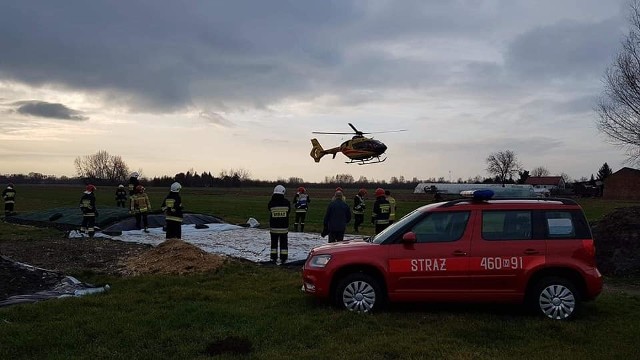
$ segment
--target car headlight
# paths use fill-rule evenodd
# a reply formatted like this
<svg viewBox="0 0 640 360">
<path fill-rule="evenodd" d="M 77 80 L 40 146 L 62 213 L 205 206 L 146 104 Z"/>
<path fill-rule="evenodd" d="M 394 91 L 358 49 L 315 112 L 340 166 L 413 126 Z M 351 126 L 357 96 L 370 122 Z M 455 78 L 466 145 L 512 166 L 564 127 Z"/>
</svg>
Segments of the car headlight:
<svg viewBox="0 0 640 360">
<path fill-rule="evenodd" d="M 312 267 L 324 268 L 327 265 L 331 258 L 331 255 L 316 255 L 318 256 L 313 256 L 309 262 L 309 266 Z"/>
</svg>

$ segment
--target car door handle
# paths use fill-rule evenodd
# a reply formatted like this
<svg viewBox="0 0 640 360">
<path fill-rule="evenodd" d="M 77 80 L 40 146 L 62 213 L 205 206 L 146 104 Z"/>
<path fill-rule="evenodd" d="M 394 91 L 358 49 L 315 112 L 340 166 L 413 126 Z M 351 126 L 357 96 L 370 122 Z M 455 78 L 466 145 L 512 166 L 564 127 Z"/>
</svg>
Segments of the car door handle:
<svg viewBox="0 0 640 360">
<path fill-rule="evenodd" d="M 467 256 L 467 252 L 461 250 L 457 250 L 453 252 L 453 255 L 456 256 Z"/>
<path fill-rule="evenodd" d="M 539 254 L 539 251 L 534 249 L 526 249 L 525 251 L 524 249 L 524 254 L 528 255 L 532 255 Z"/>
</svg>

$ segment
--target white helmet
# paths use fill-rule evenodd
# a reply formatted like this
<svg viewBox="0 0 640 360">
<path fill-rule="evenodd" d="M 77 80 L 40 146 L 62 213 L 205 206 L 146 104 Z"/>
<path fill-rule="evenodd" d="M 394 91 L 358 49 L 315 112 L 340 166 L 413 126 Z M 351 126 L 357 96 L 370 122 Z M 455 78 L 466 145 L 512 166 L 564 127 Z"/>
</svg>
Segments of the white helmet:
<svg viewBox="0 0 640 360">
<path fill-rule="evenodd" d="M 178 182 L 174 182 L 170 187 L 170 191 L 173 192 L 178 192 L 180 191 L 182 187 L 180 183 Z"/>
<path fill-rule="evenodd" d="M 130 177 L 137 178 L 139 177 L 139 173 L 137 172 L 132 172 Z"/>
<path fill-rule="evenodd" d="M 284 195 L 285 193 L 285 187 L 281 185 L 277 185 L 274 189 L 273 193 L 275 194 L 279 194 Z"/>
</svg>

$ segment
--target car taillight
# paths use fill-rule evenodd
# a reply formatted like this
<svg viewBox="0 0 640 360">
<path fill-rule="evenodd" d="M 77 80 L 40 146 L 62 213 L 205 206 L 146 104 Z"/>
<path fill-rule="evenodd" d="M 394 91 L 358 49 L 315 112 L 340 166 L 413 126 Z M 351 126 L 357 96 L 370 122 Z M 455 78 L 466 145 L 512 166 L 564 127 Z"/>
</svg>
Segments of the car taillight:
<svg viewBox="0 0 640 360">
<path fill-rule="evenodd" d="M 582 240 L 583 250 L 584 248 L 585 252 L 589 258 L 589 260 L 595 264 L 595 250 L 594 241 L 591 239 L 585 239 L 587 240 Z"/>
</svg>

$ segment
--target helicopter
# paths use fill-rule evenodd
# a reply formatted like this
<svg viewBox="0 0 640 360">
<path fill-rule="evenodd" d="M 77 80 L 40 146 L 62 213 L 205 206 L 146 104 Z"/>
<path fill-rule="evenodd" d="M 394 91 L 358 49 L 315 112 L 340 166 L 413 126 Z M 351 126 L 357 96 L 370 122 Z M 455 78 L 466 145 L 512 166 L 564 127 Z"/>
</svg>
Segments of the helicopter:
<svg viewBox="0 0 640 360">
<path fill-rule="evenodd" d="M 351 160 L 345 163 L 356 163 L 359 165 L 378 163 L 384 162 L 387 157 L 381 158 L 387 149 L 386 145 L 380 141 L 363 136 L 366 134 L 374 134 L 371 132 L 363 132 L 359 130 L 352 124 L 348 123 L 354 132 L 311 132 L 315 134 L 354 134 L 353 138 L 344 142 L 340 146 L 328 149 L 323 149 L 317 139 L 311 139 L 312 147 L 310 155 L 317 164 L 324 155 L 332 154 L 334 159 L 337 153 L 341 152 Z M 390 131 L 374 132 L 377 133 L 384 133 L 405 131 L 407 130 L 394 130 Z"/>
</svg>

